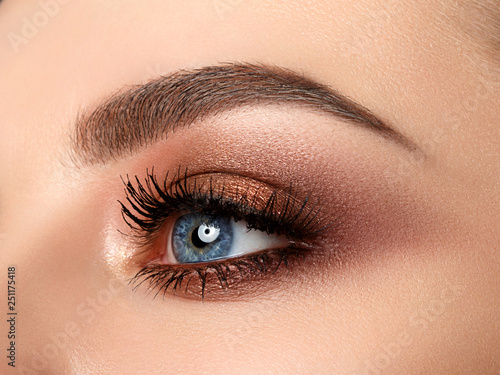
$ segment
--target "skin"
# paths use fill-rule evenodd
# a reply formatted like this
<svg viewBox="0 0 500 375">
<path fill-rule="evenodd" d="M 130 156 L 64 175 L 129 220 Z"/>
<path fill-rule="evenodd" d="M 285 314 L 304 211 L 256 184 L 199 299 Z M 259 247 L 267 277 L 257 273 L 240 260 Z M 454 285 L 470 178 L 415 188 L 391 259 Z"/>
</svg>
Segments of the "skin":
<svg viewBox="0 0 500 375">
<path fill-rule="evenodd" d="M 398 374 L 404 373 L 491 374 L 500 371 L 499 293 L 500 129 L 500 78 L 495 60 L 461 31 L 454 8 L 446 2 L 321 1 L 312 6 L 307 1 L 106 1 L 67 1 L 27 42 L 14 46 L 8 37 L 0 37 L 0 217 L 2 278 L 7 279 L 7 266 L 16 266 L 17 317 L 15 370 L 2 359 L 2 373 L 41 374 L 151 374 L 206 373 L 269 374 L 273 373 Z M 294 180 L 301 194 L 313 193 L 325 202 L 326 220 L 336 218 L 340 206 L 344 208 L 342 230 L 322 239 L 315 256 L 276 279 L 270 277 L 259 282 L 256 293 L 204 302 L 180 297 L 153 298 L 123 282 L 139 270 L 135 247 L 116 231 L 126 231 L 117 201 L 125 199 L 120 175 L 142 176 L 153 164 L 158 171 L 175 170 L 181 163 L 201 172 L 224 171 L 285 185 Z M 273 106 L 236 109 L 222 117 L 210 118 L 134 154 L 105 164 L 77 168 L 69 162 L 69 139 L 76 116 L 127 85 L 139 84 L 175 71 L 233 61 L 274 65 L 291 69 L 338 90 L 365 106 L 419 146 L 421 153 L 410 152 L 380 136 L 305 109 Z M 30 19 L 42 9 L 37 1 L 4 0 L 0 8 L 0 35 L 22 34 L 23 17 Z"/>
</svg>

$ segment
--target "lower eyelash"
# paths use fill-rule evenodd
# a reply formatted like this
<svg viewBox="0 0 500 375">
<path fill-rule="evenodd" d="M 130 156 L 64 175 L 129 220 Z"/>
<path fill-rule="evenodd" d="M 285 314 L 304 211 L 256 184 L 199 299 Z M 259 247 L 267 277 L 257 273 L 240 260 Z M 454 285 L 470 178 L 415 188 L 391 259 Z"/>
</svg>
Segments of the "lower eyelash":
<svg viewBox="0 0 500 375">
<path fill-rule="evenodd" d="M 174 266 L 152 263 L 144 267 L 133 277 L 128 281 L 135 291 L 144 283 L 148 284 L 146 289 L 148 294 L 155 290 L 154 298 L 160 295 L 165 296 L 168 290 L 174 293 L 182 293 L 184 296 L 205 299 L 207 288 L 212 293 L 208 296 L 217 298 L 226 293 L 239 282 L 248 279 L 254 279 L 277 272 L 281 266 L 289 267 L 291 258 L 303 258 L 306 250 L 298 248 L 287 248 L 285 249 L 274 249 L 270 251 L 233 259 L 201 265 L 185 267 L 181 266 Z M 195 286 L 191 283 L 193 279 L 199 283 Z"/>
</svg>

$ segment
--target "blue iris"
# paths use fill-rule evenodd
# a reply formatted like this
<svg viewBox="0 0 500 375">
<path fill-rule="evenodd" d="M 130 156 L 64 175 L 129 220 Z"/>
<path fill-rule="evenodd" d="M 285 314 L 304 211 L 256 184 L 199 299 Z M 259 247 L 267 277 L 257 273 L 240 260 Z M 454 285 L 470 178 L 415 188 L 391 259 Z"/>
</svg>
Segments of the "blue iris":
<svg viewBox="0 0 500 375">
<path fill-rule="evenodd" d="M 174 225 L 172 239 L 172 243 L 173 255 L 179 263 L 187 263 L 208 262 L 227 257 L 230 253 L 233 240 L 233 230 L 231 224 L 231 219 L 223 217 L 216 217 L 199 213 L 193 213 L 184 215 L 178 218 Z"/>
</svg>

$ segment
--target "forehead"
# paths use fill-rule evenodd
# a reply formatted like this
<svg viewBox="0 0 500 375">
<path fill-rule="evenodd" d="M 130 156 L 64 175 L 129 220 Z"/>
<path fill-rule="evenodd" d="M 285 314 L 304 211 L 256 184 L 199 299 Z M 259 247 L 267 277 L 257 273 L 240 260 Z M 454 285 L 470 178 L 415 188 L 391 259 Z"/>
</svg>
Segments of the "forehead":
<svg viewBox="0 0 500 375">
<path fill-rule="evenodd" d="M 467 0 L 469 1 L 452 2 L 448 10 L 449 16 L 453 21 L 462 36 L 476 51 L 480 53 L 481 57 L 492 63 L 494 69 L 498 69 L 500 61 L 500 2 L 493 0 Z"/>
<path fill-rule="evenodd" d="M 415 108 L 428 107 L 427 115 L 441 112 L 439 105 L 427 100 L 421 91 L 438 92 L 444 90 L 451 93 L 450 99 L 464 91 L 466 84 L 458 79 L 449 88 L 443 87 L 443 77 L 465 77 L 470 58 L 461 55 L 462 47 L 451 41 L 455 40 L 454 33 L 448 26 L 442 2 L 361 1 L 355 2 L 340 0 L 315 2 L 315 7 L 308 1 L 252 1 L 226 0 L 162 1 L 150 0 L 141 2 L 56 0 L 47 2 L 6 0 L 0 9 L 0 33 L 8 37 L 1 40 L 0 80 L 4 88 L 0 93 L 0 108 L 9 126 L 2 126 L 1 140 L 9 139 L 9 145 L 0 149 L 24 150 L 17 155 L 19 161 L 46 168 L 68 144 L 68 132 L 79 113 L 125 86 L 140 83 L 183 68 L 192 68 L 234 61 L 275 65 L 302 72 L 355 98 L 384 117 L 391 115 L 396 120 L 413 115 L 412 123 L 426 123 Z"/>
<path fill-rule="evenodd" d="M 416 46 L 423 47 L 428 42 L 453 38 L 446 34 L 446 10 L 442 2 L 360 1 L 318 1 L 313 8 L 307 1 L 259 1 L 245 2 L 240 0 L 182 1 L 162 2 L 149 0 L 124 4 L 120 1 L 85 1 L 55 0 L 44 3 L 28 0 L 21 4 L 10 0 L 4 4 L 1 16 L 3 31 L 9 36 L 2 47 L 27 56 L 31 52 L 58 52 L 61 63 L 80 57 L 80 66 L 88 70 L 90 63 L 98 64 L 96 68 L 113 68 L 113 75 L 123 74 L 130 78 L 130 66 L 141 64 L 152 75 L 170 66 L 185 66 L 201 59 L 216 62 L 221 58 L 232 60 L 257 59 L 265 63 L 270 59 L 283 65 L 301 65 L 315 61 L 315 68 L 332 68 L 331 64 L 348 61 L 353 62 L 366 56 L 366 60 L 398 44 L 402 49 L 421 40 Z"/>
</svg>

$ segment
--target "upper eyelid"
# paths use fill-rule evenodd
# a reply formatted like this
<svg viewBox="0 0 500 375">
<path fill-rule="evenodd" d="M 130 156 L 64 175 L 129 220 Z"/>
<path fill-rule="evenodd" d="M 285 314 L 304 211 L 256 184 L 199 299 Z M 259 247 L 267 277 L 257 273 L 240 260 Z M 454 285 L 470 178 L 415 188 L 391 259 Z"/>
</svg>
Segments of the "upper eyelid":
<svg viewBox="0 0 500 375">
<path fill-rule="evenodd" d="M 261 182 L 261 188 L 266 185 L 267 194 L 258 188 L 256 180 L 252 178 L 220 173 L 190 176 L 186 171 L 182 176 L 180 167 L 174 178 L 169 178 L 167 174 L 163 183 L 158 181 L 153 169 L 143 182 L 136 176 L 133 184 L 128 177 L 122 180 L 126 188 L 126 198 L 131 208 L 121 202 L 123 219 L 133 231 L 140 247 L 145 247 L 154 242 L 163 224 L 159 217 L 166 218 L 181 212 L 180 205 L 185 204 L 184 209 L 191 210 L 196 207 L 199 211 L 200 205 L 189 201 L 193 197 L 215 200 L 211 203 L 214 207 L 209 204 L 202 209 L 206 211 L 216 209 L 217 212 L 205 212 L 217 215 L 230 209 L 230 216 L 235 219 L 239 219 L 236 215 L 241 215 L 240 219 L 247 220 L 246 215 L 261 215 L 265 212 L 265 220 L 274 222 L 280 221 L 293 240 L 297 236 L 305 238 L 314 236 L 328 226 L 322 222 L 320 213 L 321 205 L 319 201 L 308 196 L 303 199 L 294 196 L 294 190 L 290 185 L 287 190 L 278 189 Z M 231 187 L 226 181 L 231 181 L 237 185 Z M 216 176 L 217 181 L 212 181 L 212 176 Z M 236 206 L 240 207 L 241 211 L 234 210 Z M 254 229 L 267 230 L 262 228 L 256 228 L 253 224 Z M 234 181 L 238 178 L 239 182 Z M 241 210 L 244 206 L 245 211 Z"/>
<path fill-rule="evenodd" d="M 197 120 L 244 105 L 268 103 L 282 103 L 298 105 L 329 114 L 334 117 L 372 130 L 412 151 L 418 150 L 418 146 L 365 108 L 335 90 L 283 68 L 246 64 L 225 64 L 188 71 L 180 71 L 126 91 L 110 98 L 92 112 L 81 115 L 77 120 L 71 144 L 71 158 L 75 165 L 102 164 L 119 157 L 127 155 L 164 137 L 168 132 L 191 124 Z"/>
</svg>

